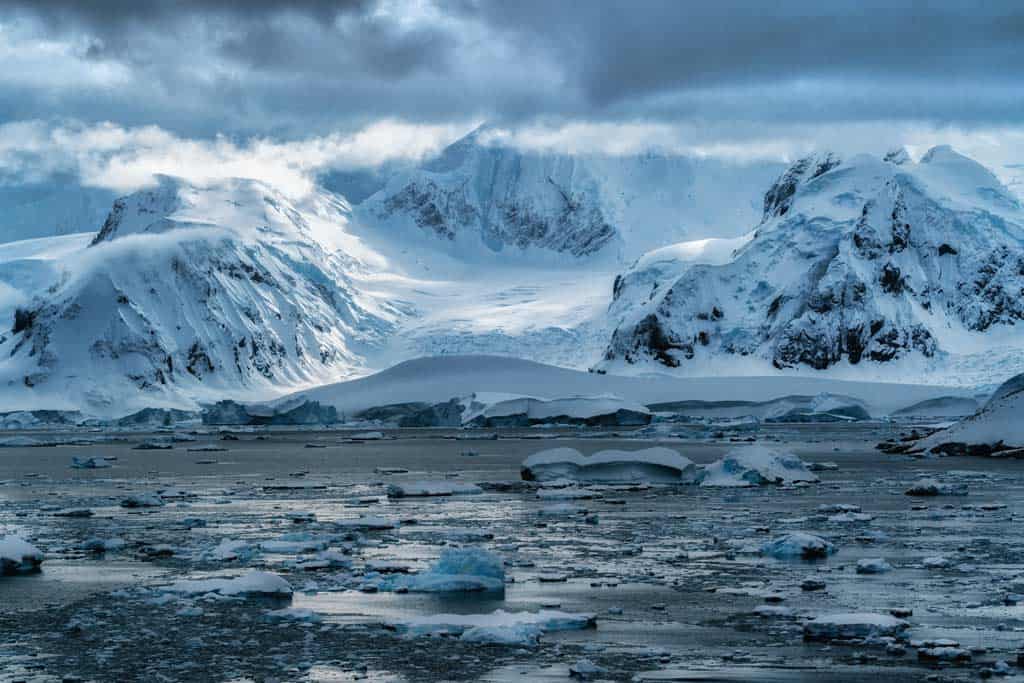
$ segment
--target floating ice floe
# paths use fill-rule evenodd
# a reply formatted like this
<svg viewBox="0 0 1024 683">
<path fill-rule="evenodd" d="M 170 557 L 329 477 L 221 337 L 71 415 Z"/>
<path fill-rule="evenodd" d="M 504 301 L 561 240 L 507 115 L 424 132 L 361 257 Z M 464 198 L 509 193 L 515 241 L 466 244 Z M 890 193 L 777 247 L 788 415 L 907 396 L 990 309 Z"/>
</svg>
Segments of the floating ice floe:
<svg viewBox="0 0 1024 683">
<path fill-rule="evenodd" d="M 365 441 L 382 440 L 386 438 L 383 432 L 377 431 L 371 431 L 365 432 L 351 434 L 348 438 L 352 440 Z"/>
<path fill-rule="evenodd" d="M 570 503 L 559 503 L 546 506 L 537 511 L 539 516 L 546 517 L 559 517 L 572 516 L 586 513 L 587 509 Z"/>
<path fill-rule="evenodd" d="M 20 537 L 14 535 L 0 536 L 0 576 L 27 573 L 37 571 L 44 559 L 43 553 L 37 548 Z"/>
<path fill-rule="evenodd" d="M 572 487 L 558 488 L 542 488 L 537 493 L 537 498 L 543 500 L 586 500 L 593 499 L 601 496 L 596 492 L 591 490 Z"/>
<path fill-rule="evenodd" d="M 282 597 L 291 595 L 293 591 L 289 583 L 279 575 L 270 572 L 260 571 L 253 571 L 235 578 L 215 578 L 188 580 L 181 580 L 161 588 L 163 592 L 191 595 L 200 595 L 214 593 L 226 596 L 243 596 L 250 595 L 277 596 Z"/>
<path fill-rule="evenodd" d="M 483 492 L 481 488 L 474 484 L 449 481 L 423 481 L 414 483 L 398 484 L 391 484 L 387 486 L 387 497 L 392 498 L 431 497 L 444 497 L 456 495 L 468 495 L 479 494 Z"/>
<path fill-rule="evenodd" d="M 887 637 L 902 638 L 909 625 L 906 621 L 889 615 L 873 613 L 843 613 L 817 617 L 804 625 L 803 636 L 805 640 L 816 641 L 840 641 Z"/>
<path fill-rule="evenodd" d="M 968 489 L 967 485 L 962 483 L 946 484 L 939 483 L 936 479 L 930 478 L 922 478 L 913 483 L 905 492 L 906 495 L 913 496 L 938 496 L 942 495 L 953 496 L 964 496 L 968 495 Z"/>
<path fill-rule="evenodd" d="M 247 541 L 224 539 L 218 545 L 207 551 L 203 554 L 203 558 L 210 561 L 222 561 L 226 562 L 240 560 L 244 561 L 250 558 L 255 554 L 257 550 L 252 544 Z"/>
<path fill-rule="evenodd" d="M 569 667 L 570 677 L 581 680 L 589 680 L 607 673 L 607 669 L 599 666 L 587 658 L 582 658 Z"/>
<path fill-rule="evenodd" d="M 427 570 L 418 574 L 389 577 L 380 587 L 385 590 L 403 589 L 412 592 L 444 593 L 449 592 L 493 592 L 504 591 L 505 572 L 501 558 L 491 552 L 477 548 L 445 549 L 436 563 Z"/>
<path fill-rule="evenodd" d="M 83 542 L 82 549 L 88 552 L 97 553 L 104 553 L 123 549 L 127 545 L 123 539 L 114 537 L 106 539 L 98 538 L 90 538 Z"/>
<path fill-rule="evenodd" d="M 498 610 L 489 614 L 440 614 L 414 618 L 394 625 L 397 631 L 412 636 L 419 636 L 441 633 L 454 635 L 467 642 L 525 646 L 536 646 L 541 635 L 549 632 L 586 629 L 596 627 L 596 617 L 592 614 L 568 613 L 556 610 L 543 610 L 536 612 L 509 612 Z"/>
<path fill-rule="evenodd" d="M 144 441 L 133 447 L 133 450 L 169 450 L 174 448 L 174 442 L 172 438 L 155 438 Z"/>
<path fill-rule="evenodd" d="M 878 574 L 890 571 L 892 567 L 888 562 L 881 558 L 858 559 L 855 569 L 857 574 Z"/>
<path fill-rule="evenodd" d="M 796 532 L 776 537 L 762 547 L 762 554 L 778 559 L 803 559 L 807 560 L 824 558 L 836 552 L 836 546 L 830 542 L 818 536 L 801 532 Z"/>
<path fill-rule="evenodd" d="M 271 621 L 290 621 L 310 623 L 316 623 L 322 621 L 322 616 L 310 609 L 306 608 L 287 607 L 281 609 L 268 611 L 264 613 L 264 618 Z"/>
<path fill-rule="evenodd" d="M 317 538 L 307 533 L 300 532 L 285 534 L 273 540 L 261 542 L 259 546 L 260 550 L 270 553 L 287 554 L 294 554 L 320 551 L 326 549 L 329 541 Z"/>
<path fill-rule="evenodd" d="M 85 458 L 73 457 L 70 467 L 74 469 L 95 469 L 108 468 L 112 467 L 112 463 L 103 457 L 93 457 Z"/>
<path fill-rule="evenodd" d="M 931 557 L 925 558 L 922 561 L 922 566 L 927 569 L 945 569 L 950 568 L 953 564 L 952 560 L 941 556 L 935 556 Z"/>
<path fill-rule="evenodd" d="M 45 441 L 27 436 L 16 436 L 12 437 L 7 437 L 0 439 L 0 447 L 20 448 L 23 447 L 44 447 L 56 445 L 56 442 L 52 440 Z"/>
<path fill-rule="evenodd" d="M 159 507 L 165 505 L 160 495 L 145 493 L 139 494 L 132 494 L 124 498 L 120 503 L 121 507 L 128 508 L 140 508 Z"/>
<path fill-rule="evenodd" d="M 368 515 L 364 515 L 354 519 L 339 520 L 335 522 L 335 526 L 351 530 L 369 531 L 380 530 L 388 530 L 396 528 L 399 526 L 397 522 L 378 516 Z"/>
<path fill-rule="evenodd" d="M 700 485 L 704 487 L 746 487 L 770 484 L 791 484 L 799 482 L 813 483 L 820 481 L 797 456 L 760 445 L 751 445 L 732 450 L 721 459 L 705 467 L 698 477 Z"/>
<path fill-rule="evenodd" d="M 523 480 L 545 482 L 564 478 L 575 481 L 602 483 L 633 483 L 644 482 L 664 484 L 691 484 L 697 479 L 697 468 L 694 463 L 673 450 L 661 447 L 655 447 L 634 451 L 608 450 L 598 452 L 588 457 L 571 448 L 558 448 L 541 451 L 530 456 L 523 462 L 521 473 Z"/>
</svg>

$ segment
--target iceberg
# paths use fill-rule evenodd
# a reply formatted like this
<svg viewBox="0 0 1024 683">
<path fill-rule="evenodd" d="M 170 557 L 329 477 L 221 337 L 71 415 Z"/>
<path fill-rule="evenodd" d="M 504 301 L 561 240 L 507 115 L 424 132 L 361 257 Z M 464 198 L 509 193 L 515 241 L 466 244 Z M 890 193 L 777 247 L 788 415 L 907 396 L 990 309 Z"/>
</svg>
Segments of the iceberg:
<svg viewBox="0 0 1024 683">
<path fill-rule="evenodd" d="M 560 479 L 598 483 L 635 483 L 644 482 L 664 484 L 691 484 L 697 479 L 697 467 L 693 462 L 673 450 L 661 446 L 633 451 L 605 450 L 586 457 L 575 449 L 563 447 L 541 451 L 530 456 L 522 464 L 521 475 L 524 480 L 545 482 Z"/>
<path fill-rule="evenodd" d="M 8 535 L 0 538 L 0 576 L 27 573 L 38 571 L 44 559 L 43 553 L 37 548 L 20 537 L 13 535 Z"/>
<path fill-rule="evenodd" d="M 820 481 L 797 456 L 760 445 L 752 445 L 732 450 L 721 459 L 704 468 L 699 477 L 700 485 L 704 487 L 746 487 L 770 484 L 791 484 L 799 482 L 814 483 Z"/>
</svg>

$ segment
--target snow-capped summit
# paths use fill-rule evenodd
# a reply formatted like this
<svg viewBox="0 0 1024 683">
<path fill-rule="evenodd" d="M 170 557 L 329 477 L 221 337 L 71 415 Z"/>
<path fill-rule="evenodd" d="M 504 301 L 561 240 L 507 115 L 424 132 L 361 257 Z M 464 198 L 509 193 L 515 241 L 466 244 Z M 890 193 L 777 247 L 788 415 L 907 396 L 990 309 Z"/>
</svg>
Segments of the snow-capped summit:
<svg viewBox="0 0 1024 683">
<path fill-rule="evenodd" d="M 973 344 L 1019 325 L 1024 318 L 1024 210 L 988 169 L 946 147 L 936 147 L 915 164 L 902 154 L 886 155 L 884 160 L 862 155 L 845 161 L 832 154 L 818 154 L 795 162 L 766 192 L 763 217 L 752 238 L 726 261 L 672 267 L 644 258 L 618 279 L 610 312 L 617 327 L 606 351 L 604 367 L 650 360 L 671 367 L 700 364 L 716 358 L 749 357 L 753 362 L 768 361 L 777 368 L 809 367 L 821 370 L 842 363 L 880 362 L 964 351 Z"/>
<path fill-rule="evenodd" d="M 360 353 L 392 327 L 394 313 L 354 287 L 349 271 L 361 267 L 355 258 L 325 241 L 347 221 L 345 202 L 328 194 L 317 194 L 299 206 L 255 180 L 230 180 L 203 187 L 165 176 L 156 186 L 119 199 L 91 245 L 66 258 L 60 279 L 29 305 L 18 310 L 12 332 L 0 338 L 0 380 L 12 395 L 19 387 L 34 387 L 36 396 L 71 396 L 98 411 L 108 404 L 125 405 L 125 396 L 140 404 L 183 403 L 204 395 L 215 396 L 256 389 L 268 392 L 288 386 L 322 382 L 327 377 L 346 377 L 360 362 Z"/>
<path fill-rule="evenodd" d="M 608 254 L 630 260 L 650 249 L 684 239 L 736 236 L 758 216 L 758 195 L 780 168 L 776 163 L 735 164 L 653 152 L 621 156 L 522 150 L 504 142 L 492 128 L 482 127 L 447 147 L 440 156 L 412 171 L 395 174 L 381 191 L 364 201 L 357 211 L 364 222 L 439 238 L 453 253 L 469 256 L 480 250 L 528 258 L 538 250 L 578 257 Z"/>
</svg>

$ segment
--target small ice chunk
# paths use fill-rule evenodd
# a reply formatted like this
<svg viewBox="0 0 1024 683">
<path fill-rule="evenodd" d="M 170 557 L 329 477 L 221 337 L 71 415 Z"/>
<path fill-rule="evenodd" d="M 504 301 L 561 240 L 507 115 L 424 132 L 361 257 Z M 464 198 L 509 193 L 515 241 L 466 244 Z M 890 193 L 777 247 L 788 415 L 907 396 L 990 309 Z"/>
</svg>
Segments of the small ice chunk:
<svg viewBox="0 0 1024 683">
<path fill-rule="evenodd" d="M 43 553 L 37 548 L 20 537 L 14 535 L 0 536 L 0 576 L 27 573 L 38 571 L 44 559 Z"/>
<path fill-rule="evenodd" d="M 364 515 L 354 519 L 340 520 L 334 523 L 338 526 L 346 529 L 366 531 L 383 530 L 388 530 L 396 528 L 399 525 L 395 522 L 379 516 Z"/>
<path fill-rule="evenodd" d="M 203 558 L 213 561 L 225 561 L 246 560 L 250 558 L 255 554 L 256 550 L 249 542 L 241 540 L 236 540 L 224 539 L 216 546 L 205 553 Z"/>
<path fill-rule="evenodd" d="M 355 440 L 364 441 L 381 440 L 385 439 L 385 435 L 379 431 L 370 431 L 366 432 L 356 433 L 349 436 L 350 439 Z"/>
<path fill-rule="evenodd" d="M 800 532 L 795 532 L 776 537 L 762 547 L 762 554 L 778 559 L 801 559 L 808 560 L 824 558 L 836 552 L 837 548 L 830 542 L 816 535 Z"/>
<path fill-rule="evenodd" d="M 955 484 L 940 484 L 935 478 L 922 478 L 913 483 L 904 493 L 909 496 L 938 496 L 942 495 L 955 496 L 964 496 L 968 495 L 968 489 L 966 484 L 959 483 Z"/>
<path fill-rule="evenodd" d="M 570 677 L 582 680 L 589 680 L 606 673 L 606 669 L 597 665 L 589 659 L 582 658 L 570 667 Z"/>
<path fill-rule="evenodd" d="M 471 495 L 483 493 L 481 488 L 474 484 L 449 481 L 423 481 L 406 484 L 390 484 L 387 488 L 387 497 L 392 498 L 425 497 L 444 497 L 456 495 Z"/>
<path fill-rule="evenodd" d="M 922 562 L 923 566 L 927 569 L 946 569 L 952 566 L 953 564 L 952 560 L 941 556 L 934 556 L 932 557 L 924 558 Z"/>
<path fill-rule="evenodd" d="M 412 636 L 428 635 L 434 633 L 446 633 L 456 635 L 469 642 L 527 646 L 536 646 L 539 635 L 549 632 L 595 628 L 596 620 L 593 614 L 568 613 L 556 610 L 541 610 L 537 612 L 507 612 L 501 609 L 488 614 L 440 614 L 413 618 L 396 625 L 399 631 Z"/>
<path fill-rule="evenodd" d="M 805 624 L 803 634 L 805 640 L 814 641 L 836 641 L 883 637 L 902 638 L 909 625 L 907 621 L 888 615 L 873 613 L 842 613 L 817 617 Z"/>
<path fill-rule="evenodd" d="M 70 467 L 74 469 L 99 469 L 112 467 L 112 463 L 103 457 L 93 457 L 85 458 L 73 457 Z"/>
<path fill-rule="evenodd" d="M 868 558 L 859 560 L 856 565 L 855 570 L 857 574 L 878 574 L 890 571 L 892 567 L 888 562 L 881 558 Z"/>
<path fill-rule="evenodd" d="M 918 659 L 922 661 L 935 662 L 969 662 L 973 659 L 970 651 L 959 647 L 951 646 L 938 646 L 940 647 L 922 648 L 917 651 Z"/>
<path fill-rule="evenodd" d="M 120 504 L 123 508 L 138 508 L 159 507 L 165 505 L 161 497 L 155 494 L 145 493 L 132 494 L 123 499 Z"/>
<path fill-rule="evenodd" d="M 276 621 L 292 621 L 310 623 L 316 623 L 322 621 L 322 616 L 310 609 L 306 608 L 287 607 L 281 609 L 268 611 L 263 615 L 267 620 Z"/>
<path fill-rule="evenodd" d="M 111 538 L 107 539 L 97 538 L 92 538 L 86 540 L 82 545 L 82 549 L 88 552 L 99 553 L 103 553 L 123 549 L 126 544 L 124 540 L 120 538 Z"/>
<path fill-rule="evenodd" d="M 448 592 L 481 592 L 504 591 L 505 572 L 501 558 L 491 552 L 477 548 L 445 549 L 437 562 L 426 571 L 414 575 L 389 577 L 383 588 L 392 590 L 403 589 L 413 592 L 443 593 Z"/>
</svg>

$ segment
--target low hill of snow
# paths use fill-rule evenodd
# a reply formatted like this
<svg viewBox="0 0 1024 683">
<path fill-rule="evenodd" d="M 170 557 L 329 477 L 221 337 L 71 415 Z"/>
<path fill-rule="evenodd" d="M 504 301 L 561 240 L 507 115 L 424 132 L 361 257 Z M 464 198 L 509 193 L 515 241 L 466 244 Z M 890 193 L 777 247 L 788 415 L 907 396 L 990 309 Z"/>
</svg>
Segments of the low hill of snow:
<svg viewBox="0 0 1024 683">
<path fill-rule="evenodd" d="M 302 391 L 290 397 L 314 400 L 337 409 L 340 414 L 351 415 L 372 407 L 403 403 L 438 403 L 454 397 L 486 392 L 527 395 L 545 398 L 608 394 L 645 405 L 687 400 L 727 400 L 742 396 L 753 401 L 768 401 L 793 394 L 837 394 L 863 401 L 873 415 L 885 415 L 910 403 L 951 394 L 949 388 L 918 385 L 854 382 L 805 377 L 759 377 L 677 378 L 666 376 L 627 377 L 577 371 L 514 358 L 480 355 L 431 357 L 407 361 L 373 375 Z"/>
</svg>

